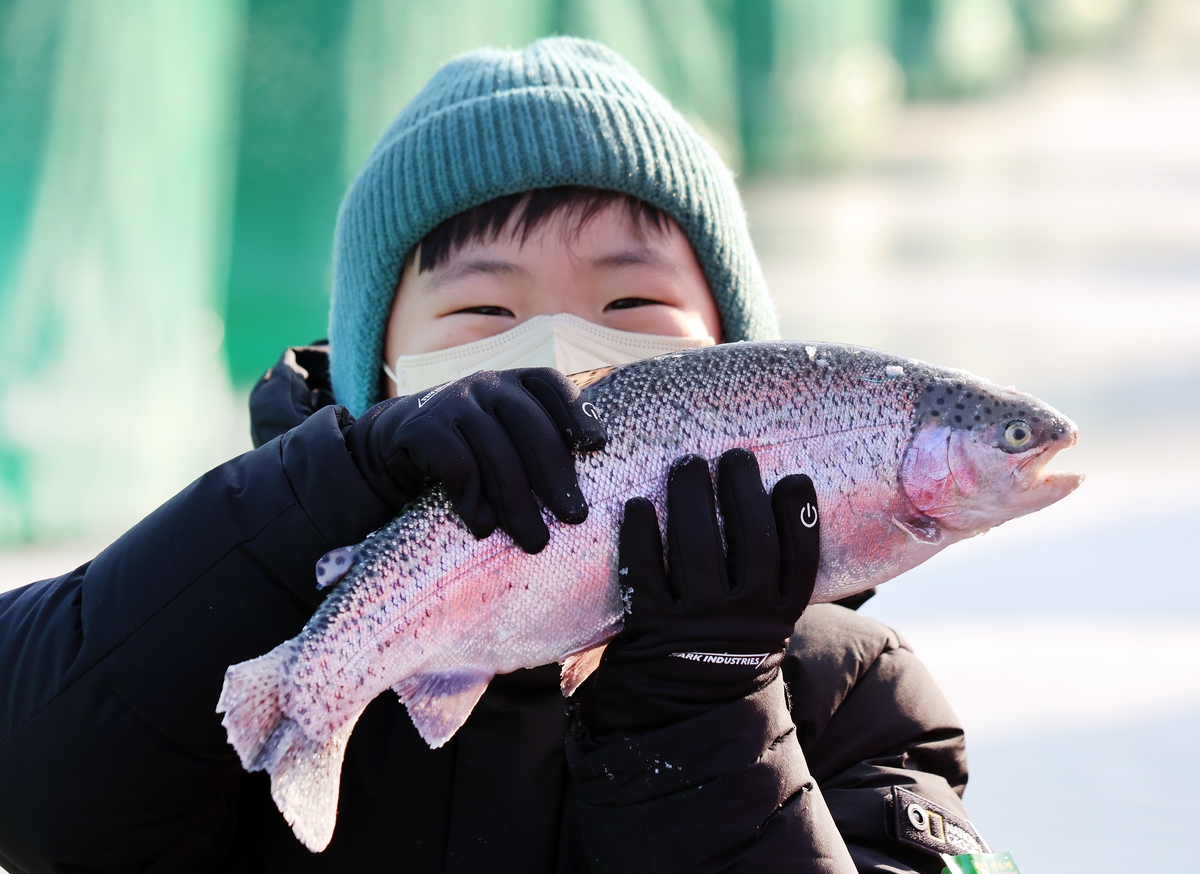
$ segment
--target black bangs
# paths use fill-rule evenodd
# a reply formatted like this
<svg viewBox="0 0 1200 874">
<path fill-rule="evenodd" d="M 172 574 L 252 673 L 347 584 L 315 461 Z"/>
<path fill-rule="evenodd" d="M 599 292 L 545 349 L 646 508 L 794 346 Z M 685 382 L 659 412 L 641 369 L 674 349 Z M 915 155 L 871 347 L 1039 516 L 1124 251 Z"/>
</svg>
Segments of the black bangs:
<svg viewBox="0 0 1200 874">
<path fill-rule="evenodd" d="M 434 228 L 407 254 L 403 269 L 407 269 L 419 251 L 419 272 L 425 272 L 445 264 L 458 249 L 469 242 L 489 242 L 497 239 L 515 216 L 512 228 L 513 238 L 524 242 L 549 219 L 562 213 L 575 221 L 572 233 L 577 234 L 597 215 L 612 205 L 624 206 L 636 231 L 640 234 L 647 228 L 660 232 L 667 228 L 667 215 L 661 210 L 633 196 L 610 190 L 579 186 L 560 186 L 522 192 L 493 199 L 449 218 Z"/>
</svg>

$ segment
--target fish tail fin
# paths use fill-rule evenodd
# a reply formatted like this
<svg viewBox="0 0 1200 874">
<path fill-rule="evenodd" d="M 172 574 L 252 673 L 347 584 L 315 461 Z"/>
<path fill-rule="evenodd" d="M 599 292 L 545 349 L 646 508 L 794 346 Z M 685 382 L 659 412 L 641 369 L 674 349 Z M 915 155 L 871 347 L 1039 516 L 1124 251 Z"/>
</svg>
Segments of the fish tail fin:
<svg viewBox="0 0 1200 874">
<path fill-rule="evenodd" d="M 272 732 L 283 718 L 281 692 L 285 670 L 285 661 L 291 650 L 290 644 L 286 643 L 260 657 L 227 668 L 216 712 L 224 714 L 222 725 L 226 729 L 228 741 L 238 754 L 244 768 L 251 771 Z"/>
<path fill-rule="evenodd" d="M 285 715 L 260 753 L 258 769 L 265 770 L 271 775 L 271 797 L 297 837 L 310 851 L 319 852 L 325 849 L 332 838 L 336 823 L 342 765 L 346 747 L 361 710 L 323 742 L 309 737 L 298 723 Z"/>
<path fill-rule="evenodd" d="M 355 714 L 324 741 L 310 737 L 299 723 L 282 711 L 281 690 L 285 661 L 292 648 L 284 644 L 264 656 L 232 666 L 227 670 L 216 712 L 225 713 L 221 722 L 246 771 L 266 771 L 270 777 L 272 798 L 297 837 L 310 851 L 322 851 L 331 840 L 336 822 L 341 770 L 346 746 L 359 714 Z"/>
</svg>

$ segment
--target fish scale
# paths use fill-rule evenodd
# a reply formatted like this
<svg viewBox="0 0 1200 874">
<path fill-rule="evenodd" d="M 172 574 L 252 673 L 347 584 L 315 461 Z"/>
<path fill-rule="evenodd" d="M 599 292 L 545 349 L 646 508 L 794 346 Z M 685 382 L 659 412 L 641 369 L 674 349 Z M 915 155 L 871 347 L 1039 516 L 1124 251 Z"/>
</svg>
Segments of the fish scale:
<svg viewBox="0 0 1200 874">
<path fill-rule="evenodd" d="M 564 690 L 570 692 L 598 661 L 599 646 L 619 630 L 623 613 L 616 572 L 617 532 L 627 499 L 649 497 L 665 523 L 666 472 L 674 458 L 691 453 L 714 461 L 726 450 L 740 446 L 755 452 L 767 488 L 789 473 L 808 473 L 814 481 L 821 518 L 821 555 L 813 601 L 832 601 L 880 584 L 925 560 L 947 545 L 1057 500 L 1078 485 L 1079 475 L 1040 474 L 1046 458 L 1075 440 L 1074 424 L 1039 401 L 966 374 L 856 347 L 829 344 L 739 343 L 680 352 L 592 374 L 584 383 L 583 397 L 610 434 L 604 450 L 577 456 L 578 481 L 590 510 L 586 522 L 567 526 L 543 511 L 551 535 L 544 551 L 527 556 L 502 532 L 476 541 L 439 487 L 432 488 L 357 548 L 349 571 L 299 635 L 258 659 L 230 667 L 217 709 L 245 768 L 270 772 L 273 798 L 307 847 L 321 850 L 332 836 L 342 753 L 357 717 L 373 698 L 390 687 L 402 697 L 422 738 L 438 747 L 457 731 L 493 675 L 557 661 L 564 662 Z M 1031 435 L 1019 452 L 1010 444 L 1016 416 Z"/>
</svg>

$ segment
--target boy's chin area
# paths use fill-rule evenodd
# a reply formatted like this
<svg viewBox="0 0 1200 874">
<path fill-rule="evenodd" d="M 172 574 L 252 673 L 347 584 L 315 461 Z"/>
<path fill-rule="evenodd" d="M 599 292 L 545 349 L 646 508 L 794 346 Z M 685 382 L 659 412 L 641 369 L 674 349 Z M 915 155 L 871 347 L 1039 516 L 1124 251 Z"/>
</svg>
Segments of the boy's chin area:
<svg viewBox="0 0 1200 874">
<path fill-rule="evenodd" d="M 716 305 L 692 247 L 678 225 L 669 217 L 662 228 L 635 225 L 626 208 L 614 203 L 581 223 L 568 210 L 549 216 L 523 240 L 512 219 L 491 238 L 466 240 L 433 269 L 421 271 L 419 251 L 409 260 L 398 284 L 385 332 L 385 361 L 392 362 L 399 356 L 439 351 L 484 339 L 514 328 L 533 316 L 565 313 L 619 331 L 721 341 L 721 325 Z"/>
</svg>

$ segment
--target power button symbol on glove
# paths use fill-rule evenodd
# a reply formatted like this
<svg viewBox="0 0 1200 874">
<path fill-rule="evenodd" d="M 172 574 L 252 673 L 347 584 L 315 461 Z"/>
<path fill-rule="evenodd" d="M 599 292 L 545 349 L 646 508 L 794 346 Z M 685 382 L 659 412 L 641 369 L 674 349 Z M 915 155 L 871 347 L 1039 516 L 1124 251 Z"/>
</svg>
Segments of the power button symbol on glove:
<svg viewBox="0 0 1200 874">
<path fill-rule="evenodd" d="M 600 417 L 594 405 L 590 402 L 586 402 L 582 405 L 581 409 L 583 413 L 597 421 L 600 421 Z"/>
<path fill-rule="evenodd" d="M 811 503 L 806 503 L 800 513 L 800 522 L 807 528 L 811 528 L 815 526 L 818 520 L 818 512 L 816 507 Z"/>
</svg>

